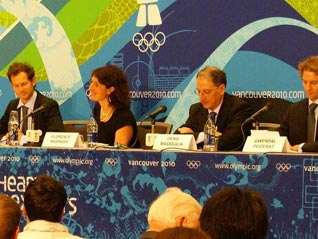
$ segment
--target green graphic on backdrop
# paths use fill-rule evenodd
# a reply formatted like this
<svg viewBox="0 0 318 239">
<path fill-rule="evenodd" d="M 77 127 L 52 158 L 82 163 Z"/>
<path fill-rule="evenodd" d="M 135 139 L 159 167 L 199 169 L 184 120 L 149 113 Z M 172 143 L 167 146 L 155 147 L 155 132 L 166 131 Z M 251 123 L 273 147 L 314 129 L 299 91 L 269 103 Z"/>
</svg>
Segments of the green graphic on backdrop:
<svg viewBox="0 0 318 239">
<path fill-rule="evenodd" d="M 292 7 L 301 15 L 308 21 L 308 23 L 317 28 L 318 26 L 318 1 L 308 0 L 286 0 L 287 3 Z"/>
<path fill-rule="evenodd" d="M 64 5 L 62 9 L 60 9 L 56 15 L 56 17 L 66 33 L 68 38 L 72 45 L 77 63 L 81 65 L 99 50 L 120 28 L 131 16 L 136 10 L 138 6 L 136 1 L 127 1 L 123 0 L 113 1 L 102 1 L 96 0 L 92 1 L 80 0 L 73 0 Z M 37 48 L 31 38 L 30 41 L 13 59 L 6 59 L 6 64 L 2 66 L 1 75 L 5 76 L 9 64 L 13 61 L 21 61 L 32 62 L 32 65 L 36 68 L 37 81 L 46 81 L 48 78 L 43 62 Z M 3 27 L 12 27 L 12 24 L 17 24 L 18 19 L 13 15 L 5 11 L 0 11 L 0 25 Z M 7 44 L 6 49 L 17 48 L 17 45 L 11 46 Z M 8 44 L 13 43 L 9 39 Z M 9 37 L 15 38 L 14 34 Z M 73 24 L 75 20 L 78 24 Z M 63 55 L 59 57 L 63 58 Z"/>
</svg>

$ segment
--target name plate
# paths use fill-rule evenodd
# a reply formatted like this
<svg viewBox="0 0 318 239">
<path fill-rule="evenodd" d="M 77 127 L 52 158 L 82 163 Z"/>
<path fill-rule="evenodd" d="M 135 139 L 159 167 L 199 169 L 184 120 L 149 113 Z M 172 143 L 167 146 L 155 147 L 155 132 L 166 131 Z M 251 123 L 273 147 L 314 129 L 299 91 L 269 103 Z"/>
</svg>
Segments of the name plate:
<svg viewBox="0 0 318 239">
<path fill-rule="evenodd" d="M 159 150 L 170 149 L 176 149 L 193 150 L 197 150 L 197 146 L 193 135 L 187 134 L 156 134 L 155 138 L 154 139 L 153 149 Z"/>
<path fill-rule="evenodd" d="M 291 152 L 287 138 L 288 137 L 282 136 L 281 137 L 277 131 L 259 130 L 251 130 L 251 136 L 248 136 L 242 151 L 245 152 L 259 152 L 263 153 L 268 152 Z"/>
<path fill-rule="evenodd" d="M 67 148 L 78 147 L 82 147 L 82 141 L 80 137 L 79 133 L 73 132 L 47 132 L 45 135 L 42 145 L 42 147 L 52 147 Z"/>
<path fill-rule="evenodd" d="M 26 138 L 28 142 L 38 143 L 40 140 L 40 136 L 42 135 L 42 131 L 40 130 L 27 130 L 26 133 Z"/>
</svg>

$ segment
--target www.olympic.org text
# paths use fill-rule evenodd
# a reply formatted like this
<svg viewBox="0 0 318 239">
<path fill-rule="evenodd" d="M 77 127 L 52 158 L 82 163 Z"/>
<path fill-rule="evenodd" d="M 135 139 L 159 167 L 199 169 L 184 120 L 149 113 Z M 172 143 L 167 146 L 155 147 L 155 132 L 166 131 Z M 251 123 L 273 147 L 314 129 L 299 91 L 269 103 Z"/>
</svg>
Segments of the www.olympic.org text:
<svg viewBox="0 0 318 239">
<path fill-rule="evenodd" d="M 231 169 L 236 171 L 239 170 L 247 170 L 260 171 L 262 169 L 261 165 L 248 164 L 244 164 L 226 163 L 215 163 L 214 166 L 217 169 Z"/>
<path fill-rule="evenodd" d="M 87 165 L 92 166 L 93 164 L 93 160 L 88 159 L 84 159 L 78 158 L 80 159 L 75 159 L 65 158 L 67 159 L 59 158 L 56 158 L 52 159 L 53 164 L 54 163 L 61 164 L 80 165 Z"/>
</svg>

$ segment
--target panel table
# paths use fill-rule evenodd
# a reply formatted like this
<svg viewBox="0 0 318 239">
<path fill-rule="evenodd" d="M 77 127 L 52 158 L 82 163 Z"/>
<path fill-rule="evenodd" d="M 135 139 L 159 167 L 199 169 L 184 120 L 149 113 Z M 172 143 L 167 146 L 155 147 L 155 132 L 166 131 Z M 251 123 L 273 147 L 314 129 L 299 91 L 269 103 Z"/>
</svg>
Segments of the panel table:
<svg viewBox="0 0 318 239">
<path fill-rule="evenodd" d="M 14 197 L 22 206 L 23 202 L 23 193 L 28 182 L 40 174 L 48 174 L 60 180 L 65 186 L 69 198 L 62 223 L 69 227 L 71 232 L 86 238 L 121 238 L 136 239 L 147 227 L 147 214 L 148 208 L 152 201 L 168 187 L 176 186 L 191 194 L 202 204 L 214 193 L 224 187 L 231 185 L 254 188 L 264 196 L 270 212 L 270 226 L 268 238 L 318 238 L 318 209 L 318 155 L 310 154 L 251 154 L 236 152 L 213 153 L 199 152 L 133 150 L 103 149 L 99 150 L 75 149 L 68 149 L 8 147 L 0 147 L 0 192 Z"/>
</svg>

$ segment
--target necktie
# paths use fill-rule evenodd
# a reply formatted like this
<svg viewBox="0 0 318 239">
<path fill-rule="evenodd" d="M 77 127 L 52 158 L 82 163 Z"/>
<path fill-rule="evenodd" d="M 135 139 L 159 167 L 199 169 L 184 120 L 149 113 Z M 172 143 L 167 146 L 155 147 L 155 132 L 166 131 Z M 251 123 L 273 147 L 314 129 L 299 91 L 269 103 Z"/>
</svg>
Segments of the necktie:
<svg viewBox="0 0 318 239">
<path fill-rule="evenodd" d="M 209 113 L 209 117 L 214 123 L 215 125 L 216 112 L 213 112 L 213 111 Z"/>
<path fill-rule="evenodd" d="M 314 142 L 315 140 L 315 126 L 316 122 L 315 117 L 315 112 L 314 112 L 317 106 L 316 102 L 309 105 L 309 110 L 307 118 L 307 142 Z"/>
<path fill-rule="evenodd" d="M 23 119 L 22 124 L 22 131 L 25 136 L 26 132 L 28 124 L 28 119 L 26 118 L 28 110 L 28 107 L 24 106 L 20 107 L 22 108 L 22 121 Z"/>
</svg>

